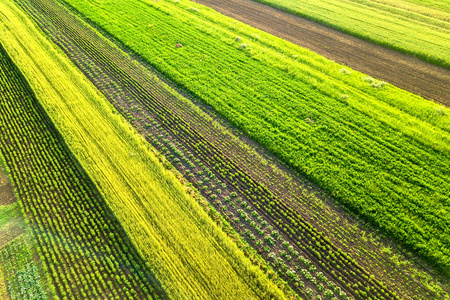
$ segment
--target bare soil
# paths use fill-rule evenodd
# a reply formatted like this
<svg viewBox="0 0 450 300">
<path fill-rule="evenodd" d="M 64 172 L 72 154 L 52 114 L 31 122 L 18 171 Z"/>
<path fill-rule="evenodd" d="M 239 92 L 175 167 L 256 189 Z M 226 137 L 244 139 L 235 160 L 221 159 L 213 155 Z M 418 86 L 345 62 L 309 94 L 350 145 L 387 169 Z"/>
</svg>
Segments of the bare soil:
<svg viewBox="0 0 450 300">
<path fill-rule="evenodd" d="M 16 199 L 14 193 L 13 188 L 7 176 L 4 172 L 4 171 L 0 166 L 0 205 L 6 205 L 14 203 Z"/>
<path fill-rule="evenodd" d="M 296 44 L 309 49 L 334 61 L 387 82 L 430 100 L 434 100 L 450 107 L 450 70 L 425 62 L 419 59 L 372 43 L 338 31 L 317 23 L 251 0 L 198 0 L 197 2 L 207 6 L 223 14 Z"/>
</svg>

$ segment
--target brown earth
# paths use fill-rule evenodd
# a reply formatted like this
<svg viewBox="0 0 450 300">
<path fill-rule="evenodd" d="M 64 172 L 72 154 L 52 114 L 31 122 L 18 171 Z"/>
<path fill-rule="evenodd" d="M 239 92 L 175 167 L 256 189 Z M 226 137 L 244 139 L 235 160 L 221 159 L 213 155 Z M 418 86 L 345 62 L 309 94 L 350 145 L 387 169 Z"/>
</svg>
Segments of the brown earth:
<svg viewBox="0 0 450 300">
<path fill-rule="evenodd" d="M 427 99 L 434 100 L 450 107 L 450 70 L 427 63 L 417 58 L 377 45 L 294 15 L 251 0 L 199 0 L 195 2 L 208 6 L 219 12 L 257 28 L 311 50 L 330 59 L 376 78 L 383 80 L 403 89 L 419 95 Z"/>
<path fill-rule="evenodd" d="M 6 205 L 14 203 L 16 199 L 14 193 L 13 188 L 7 176 L 4 171 L 4 170 L 0 165 L 0 205 Z"/>
<path fill-rule="evenodd" d="M 18 236 L 24 233 L 24 221 L 21 216 L 12 220 L 0 227 L 0 248 L 7 244 Z M 12 185 L 7 176 L 4 169 L 0 166 L 0 207 L 4 205 L 8 205 L 14 203 L 16 200 L 13 189 Z"/>
</svg>

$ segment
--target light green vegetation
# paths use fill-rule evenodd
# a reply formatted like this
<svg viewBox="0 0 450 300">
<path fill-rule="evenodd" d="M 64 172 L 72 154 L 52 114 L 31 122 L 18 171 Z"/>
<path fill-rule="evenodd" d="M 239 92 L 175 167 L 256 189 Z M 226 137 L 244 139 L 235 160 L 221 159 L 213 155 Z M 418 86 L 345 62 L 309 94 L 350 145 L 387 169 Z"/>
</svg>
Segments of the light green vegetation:
<svg viewBox="0 0 450 300">
<path fill-rule="evenodd" d="M 3 251 L 3 247 L 9 242 L 11 238 L 10 234 L 14 223 L 17 218 L 21 218 L 20 210 L 17 202 L 8 205 L 4 205 L 0 206 L 0 255 Z M 0 265 L 0 299 L 10 299 L 7 288 L 7 277 L 5 276 L 5 272 L 4 267 Z M 21 221 L 23 222 L 23 218 Z"/>
<path fill-rule="evenodd" d="M 0 9 L 7 19 L 0 24 L 0 40 L 35 92 L 37 98 L 63 136 L 81 165 L 96 184 L 149 267 L 164 286 L 169 297 L 177 299 L 209 298 L 226 299 L 271 298 L 284 298 L 284 294 L 258 267 L 254 266 L 237 246 L 208 216 L 195 200 L 187 194 L 175 176 L 164 168 L 143 138 L 121 118 L 85 77 L 36 29 L 29 19 L 8 0 L 0 2 Z"/>
<path fill-rule="evenodd" d="M 323 187 L 343 204 L 374 224 L 401 243 L 436 264 L 443 272 L 449 272 L 450 256 L 448 229 L 450 225 L 448 210 L 449 196 L 450 113 L 448 109 L 355 71 L 349 70 L 320 56 L 188 1 L 106 1 L 66 0 L 75 8 L 137 53 L 164 74 L 203 101 L 214 107 L 216 111 L 293 167 Z M 183 48 L 174 48 L 177 41 L 182 44 Z"/>
<path fill-rule="evenodd" d="M 8 295 L 6 283 L 5 278 L 4 270 L 1 267 L 0 269 L 0 295 L 1 299 L 5 299 L 6 300 L 10 299 L 9 295 Z"/>
<path fill-rule="evenodd" d="M 350 34 L 402 52 L 416 56 L 424 60 L 446 68 L 450 68 L 450 6 L 448 1 L 390 0 L 330 0 L 324 1 L 306 0 L 302 1 L 288 0 L 254 0 L 318 22 Z"/>
<path fill-rule="evenodd" d="M 6 245 L 18 236 L 24 233 L 27 227 L 20 208 L 19 202 L 15 202 L 10 204 L 4 205 L 0 205 L 0 248 Z"/>
<path fill-rule="evenodd" d="M 38 300 L 48 299 L 46 293 L 39 271 L 38 266 L 33 258 L 33 247 L 28 244 L 32 243 L 29 239 L 30 235 L 26 234 L 22 234 L 0 250 L 0 261 L 4 276 L 7 283 L 8 296 L 13 300 L 17 299 Z"/>
<path fill-rule="evenodd" d="M 0 206 L 0 227 L 3 231 L 3 227 L 8 223 L 16 219 L 18 219 L 22 218 L 20 207 L 18 202 L 13 203 L 8 205 L 4 205 Z M 22 221 L 23 223 L 23 218 Z"/>
</svg>

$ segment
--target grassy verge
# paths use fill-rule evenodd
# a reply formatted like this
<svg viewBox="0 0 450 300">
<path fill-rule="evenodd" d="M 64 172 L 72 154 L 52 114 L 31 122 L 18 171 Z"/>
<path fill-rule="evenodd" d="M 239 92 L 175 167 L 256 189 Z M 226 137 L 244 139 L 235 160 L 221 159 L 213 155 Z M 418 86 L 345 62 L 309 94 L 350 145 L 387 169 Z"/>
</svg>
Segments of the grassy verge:
<svg viewBox="0 0 450 300">
<path fill-rule="evenodd" d="M 450 8 L 442 1 L 428 1 L 424 2 L 410 1 L 370 0 L 351 0 L 341 1 L 335 0 L 318 2 L 311 0 L 302 1 L 284 0 L 254 0 L 262 3 L 317 22 L 355 36 L 417 57 L 429 62 L 450 69 L 450 60 L 448 54 L 450 50 Z"/>
<path fill-rule="evenodd" d="M 0 267 L 0 296 L 1 298 L 6 300 L 10 299 L 9 294 L 8 296 L 7 290 L 5 278 L 4 272 Z"/>
<path fill-rule="evenodd" d="M 414 250 L 447 272 L 450 265 L 448 242 L 445 232 L 448 227 L 447 209 L 449 180 L 446 166 L 449 162 L 450 121 L 448 109 L 397 88 L 343 67 L 311 52 L 271 36 L 191 2 L 155 1 L 113 2 L 71 0 L 66 1 L 138 54 L 163 73 L 209 105 L 213 106 L 216 111 L 290 165 L 323 187 L 347 207 L 352 209 L 406 246 Z M 177 41 L 182 44 L 183 48 L 174 48 Z"/>
<path fill-rule="evenodd" d="M 8 19 L 1 28 L 1 41 L 30 84 L 40 102 L 64 137 L 82 166 L 95 182 L 150 268 L 163 283 L 169 295 L 174 298 L 219 298 L 223 299 L 255 297 L 284 298 L 283 293 L 256 267 L 251 263 L 231 240 L 223 233 L 194 200 L 184 192 L 182 186 L 171 173 L 164 169 L 143 139 L 119 116 L 114 111 L 83 76 L 36 30 L 30 21 L 9 2 L 2 3 L 2 11 Z"/>
</svg>

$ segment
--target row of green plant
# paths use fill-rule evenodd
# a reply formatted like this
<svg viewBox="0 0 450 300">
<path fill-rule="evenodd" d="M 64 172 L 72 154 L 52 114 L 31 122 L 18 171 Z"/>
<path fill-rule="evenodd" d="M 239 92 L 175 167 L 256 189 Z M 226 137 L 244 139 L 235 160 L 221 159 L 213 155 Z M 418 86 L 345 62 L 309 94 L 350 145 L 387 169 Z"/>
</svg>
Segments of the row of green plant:
<svg viewBox="0 0 450 300">
<path fill-rule="evenodd" d="M 74 54 L 73 52 L 80 51 L 75 43 L 63 40 L 58 42 L 62 32 L 54 33 L 52 28 L 49 34 L 64 50 L 100 89 L 107 95 L 109 94 L 109 99 L 114 103 L 115 99 L 120 99 L 125 100 L 117 108 L 129 107 L 129 111 L 124 111 L 124 115 L 132 121 L 139 120 L 143 128 L 156 123 L 151 119 L 143 121 L 143 116 L 136 115 L 135 112 L 140 112 L 142 108 L 135 108 L 129 104 L 135 101 L 129 101 L 130 98 L 139 98 L 139 95 L 147 96 L 149 99 L 153 97 L 161 97 L 166 100 L 156 105 L 161 107 L 168 105 L 172 114 L 176 112 L 190 120 L 197 115 L 195 112 L 182 111 L 184 104 L 176 101 L 168 101 L 167 94 L 154 94 L 155 90 L 154 85 L 158 85 L 158 82 L 148 83 L 144 75 L 146 71 L 138 70 L 133 66 L 128 69 L 124 69 L 125 72 L 118 70 L 114 67 L 115 63 L 111 63 L 103 57 L 99 58 L 92 50 L 93 44 L 97 48 L 101 49 L 100 52 L 110 57 L 114 57 L 117 53 L 111 53 L 111 49 L 104 46 L 104 42 L 88 44 L 79 36 L 75 35 L 71 32 L 66 34 L 82 45 L 89 45 L 80 47 L 90 49 L 88 55 L 78 53 Z M 149 95 L 141 91 L 135 92 L 135 96 L 131 97 L 127 90 L 131 88 L 135 88 L 136 85 L 144 87 L 152 92 Z M 129 72 L 133 74 L 132 78 L 140 77 L 140 82 L 136 83 L 124 74 Z M 197 128 L 211 126 L 207 123 L 192 125 L 196 123 L 191 121 L 191 125 Z M 120 61 L 122 68 L 128 67 L 122 62 L 129 59 L 125 57 L 123 58 L 116 58 L 116 62 Z M 92 32 L 89 33 L 83 32 L 83 38 L 87 35 L 92 35 Z M 170 118 L 164 121 L 164 123 L 171 124 Z M 192 173 L 186 173 L 186 177 L 191 177 Z M 155 112 L 156 108 L 152 108 L 148 111 Z M 178 130 L 177 134 L 185 141 Z M 212 140 L 218 137 L 213 133 Z M 71 21 L 71 26 L 73 26 L 73 21 Z M 45 28 L 49 28 L 47 23 Z M 167 150 L 163 148 L 163 153 Z M 211 192 L 215 197 L 214 191 Z M 114 71 L 112 76 L 110 72 Z M 93 37 L 89 36 L 90 40 Z"/>
<path fill-rule="evenodd" d="M 39 21 L 46 25 L 42 27 L 49 35 L 87 75 L 108 98 L 111 102 L 115 103 L 117 108 L 122 111 L 127 118 L 131 121 L 138 122 L 142 128 L 150 129 L 147 134 L 152 132 L 155 128 L 161 128 L 161 125 L 154 119 L 146 117 L 146 110 L 141 106 L 137 107 L 135 102 L 127 91 L 129 83 L 121 82 L 121 76 L 116 79 L 107 73 L 107 71 L 115 68 L 106 68 L 103 71 L 99 62 L 92 59 L 91 54 L 87 55 L 65 36 L 60 31 L 56 30 L 46 22 Z M 152 97 L 166 97 L 164 103 L 159 105 L 169 105 L 171 113 L 177 113 L 184 119 L 190 122 L 190 126 L 201 132 L 208 140 L 212 141 L 221 140 L 214 144 L 219 149 L 231 157 L 239 166 L 243 167 L 248 163 L 245 158 L 240 156 L 242 149 L 237 152 L 234 142 L 220 134 L 215 129 L 218 125 L 206 120 L 199 119 L 199 111 L 187 109 L 186 100 L 180 101 L 167 98 L 167 94 L 152 94 Z M 160 81 L 154 80 L 153 76 L 144 68 L 132 64 L 125 73 L 129 72 L 133 73 L 133 78 L 139 77 L 139 84 L 149 90 L 155 90 L 155 86 L 160 85 Z M 111 44 L 105 46 L 103 40 L 98 43 L 93 43 L 103 54 L 107 54 L 109 57 L 117 55 L 117 51 L 111 51 Z M 311 197 L 303 192 L 298 196 L 292 196 L 295 201 L 298 201 L 297 206 L 302 204 L 309 205 Z M 246 171 L 251 173 L 253 178 L 260 178 L 264 171 L 260 164 L 257 164 Z M 80 30 L 83 32 L 83 38 L 89 37 L 90 41 L 99 38 L 85 28 Z M 92 44 L 87 43 L 78 36 L 70 32 L 69 36 L 75 40 L 92 48 Z M 128 65 L 123 62 L 130 59 L 126 56 L 120 56 L 116 58 L 116 62 L 120 61 L 122 69 Z M 193 173 L 181 168 L 182 173 L 185 173 L 186 178 L 191 181 Z M 394 280 L 395 284 L 395 290 L 401 293 L 405 291 L 398 284 L 398 280 Z M 214 197 L 220 197 L 217 190 L 205 190 Z M 180 163 L 178 156 L 173 153 L 168 155 L 174 156 L 177 161 L 173 161 L 176 166 Z M 341 227 L 338 232 L 348 232 L 349 228 Z M 165 153 L 167 150 L 167 144 L 159 148 Z M 70 20 L 70 22 L 66 21 L 65 24 L 70 23 L 70 27 L 74 27 L 74 20 Z M 169 133 L 158 133 L 157 136 L 164 137 Z M 38 18 L 46 20 L 42 15 L 37 14 Z M 276 194 L 283 194 L 283 191 L 275 191 Z M 406 286 L 409 286 L 409 281 L 405 278 Z M 224 189 L 219 187 L 222 196 Z M 257 165 L 259 166 L 258 170 L 253 168 Z M 106 62 L 102 62 L 109 67 L 110 65 Z M 193 154 L 191 152 L 188 157 L 191 158 Z M 362 256 L 355 257 L 360 260 Z M 183 161 L 189 158 L 183 157 Z M 420 298 L 419 294 L 416 295 Z"/>
<path fill-rule="evenodd" d="M 42 263 L 36 256 L 36 251 L 35 242 L 25 221 L 20 204 L 17 200 L 13 193 L 13 188 L 8 178 L 3 158 L 0 151 L 0 299 L 46 299 L 52 296 L 47 289 L 47 278 L 43 272 Z"/>
<path fill-rule="evenodd" d="M 14 32 L 10 27 L 2 26 L 7 35 L 0 37 L 9 48 L 14 60 L 20 67 L 40 102 L 82 167 L 93 180 L 141 255 L 146 265 L 162 283 L 169 297 L 182 299 L 197 298 L 239 299 L 244 298 L 285 298 L 284 294 L 266 274 L 251 262 L 237 246 L 208 216 L 193 198 L 188 195 L 178 180 L 159 163 L 152 149 L 123 118 L 117 115 L 113 108 L 84 77 L 36 28 L 29 20 L 12 5 L 0 4 L 2 12 L 5 5 L 9 18 L 15 21 Z M 56 247 L 61 251 L 49 255 L 57 259 L 72 247 L 71 242 L 59 241 L 57 236 L 46 239 L 42 238 L 42 243 Z M 104 250 L 105 277 L 117 268 L 116 262 L 109 255 L 115 253 L 112 245 Z M 96 229 L 95 225 L 82 217 L 78 220 L 81 228 L 88 228 L 91 236 Z M 61 18 L 53 16 L 47 20 L 60 25 L 66 24 Z M 64 220 L 57 217 L 52 224 L 64 228 Z M 77 242 L 85 240 L 83 236 L 69 236 Z M 74 181 L 67 178 L 61 185 L 69 185 Z M 45 224 L 47 217 L 43 212 L 41 223 Z M 107 239 L 112 241 L 117 238 L 115 234 Z M 59 274 L 58 270 L 51 270 L 52 274 Z M 39 2 L 38 7 L 47 5 Z M 39 69 L 38 76 L 34 71 Z"/>
<path fill-rule="evenodd" d="M 395 248 L 404 254 L 401 259 L 398 253 L 390 256 L 386 254 L 385 244 L 378 241 L 383 235 L 378 232 L 374 234 L 371 229 L 370 234 L 365 236 L 365 232 L 355 225 L 345 224 L 341 221 L 347 222 L 346 218 L 341 219 L 340 210 L 331 212 L 328 206 L 323 203 L 325 197 L 321 191 L 315 192 L 312 184 L 303 180 L 296 182 L 299 178 L 290 176 L 283 178 L 274 165 L 263 159 L 249 147 L 241 144 L 226 130 L 215 122 L 205 117 L 204 113 L 197 109 L 193 109 L 185 105 L 183 114 L 186 121 L 224 154 L 253 178 L 264 185 L 277 197 L 285 203 L 295 209 L 296 213 L 306 217 L 310 223 L 331 240 L 334 245 L 348 253 L 362 266 L 377 278 L 381 273 L 384 281 L 391 291 L 395 291 L 403 297 L 410 297 L 416 299 L 428 298 L 433 297 L 438 298 L 447 293 L 441 288 L 443 287 L 430 282 L 430 276 L 435 276 L 433 281 L 437 278 L 435 273 L 431 275 L 427 275 L 414 269 L 410 269 L 413 256 L 410 252 L 400 248 L 395 244 Z M 135 115 L 135 119 L 143 119 L 136 113 L 142 109 L 131 107 L 131 113 Z M 416 281 L 409 279 L 409 273 L 415 278 L 421 278 L 420 284 Z M 399 282 L 398 275 L 400 271 L 403 275 L 403 280 Z M 206 190 L 214 195 L 215 190 Z M 191 176 L 193 172 L 188 172 L 186 176 Z M 236 175 L 230 174 L 231 180 Z M 184 105 L 179 105 L 178 110 Z M 186 156 L 180 160 L 186 160 Z M 171 106 L 172 111 L 176 110 Z M 297 185 L 305 184 L 301 187 Z"/>
<path fill-rule="evenodd" d="M 449 125 L 448 110 L 392 86 L 368 83 L 365 76 L 353 71 L 342 72 L 342 67 L 316 55 L 189 2 L 154 1 L 136 1 L 128 4 L 122 1 L 95 3 L 82 0 L 68 0 L 70 4 L 185 89 L 212 106 L 216 111 L 301 173 L 316 182 L 345 205 L 436 265 L 444 272 L 448 272 L 450 261 L 445 232 L 449 225 L 444 215 L 448 195 Z M 183 48 L 175 48 L 174 43 L 178 40 L 183 44 Z"/>
<path fill-rule="evenodd" d="M 258 231 L 256 223 L 252 221 L 252 217 L 258 217 L 259 213 L 275 223 L 279 229 L 289 237 L 294 244 L 310 257 L 333 278 L 346 287 L 356 296 L 369 294 L 374 299 L 381 297 L 376 282 L 357 266 L 356 261 L 340 258 L 341 253 L 334 246 L 330 246 L 330 242 L 310 226 L 299 216 L 298 212 L 283 205 L 279 199 L 270 194 L 267 202 L 266 188 L 258 184 L 249 176 L 242 171 L 240 166 L 236 165 L 227 158 L 220 155 L 220 151 L 214 151 L 214 146 L 208 143 L 203 143 L 194 138 L 195 132 L 182 130 L 189 125 L 177 126 L 177 120 L 168 117 L 163 119 L 162 124 L 167 130 L 155 137 L 155 128 L 150 127 L 146 132 L 152 137 L 151 142 L 175 163 L 192 183 L 223 212 L 226 208 L 218 198 L 222 199 L 227 204 L 231 203 L 234 209 L 237 209 L 236 218 L 231 217 L 237 226 L 241 225 L 240 218 Z M 279 235 L 278 231 L 271 229 L 264 237 L 264 249 L 269 251 L 275 244 Z M 182 150 L 177 150 L 165 136 L 177 137 Z M 360 290 L 358 284 L 349 284 L 360 280 L 364 281 L 365 290 Z M 246 229 L 245 236 L 251 240 L 256 239 L 256 234 L 251 234 Z M 286 268 L 286 264 L 280 262 L 275 265 L 276 268 Z M 238 206 L 235 202 L 238 193 L 248 200 L 238 199 Z M 347 272 L 346 268 L 352 268 L 356 266 L 357 272 Z M 304 242 L 313 235 L 314 244 Z M 197 163 L 200 167 L 200 171 L 192 170 Z M 259 227 L 258 235 L 264 235 L 264 230 Z M 330 254 L 331 249 L 336 250 L 338 255 Z M 144 104 L 148 111 L 155 111 L 156 107 L 149 110 L 149 106 Z M 225 196 L 228 190 L 233 191 L 229 197 Z M 389 294 L 388 298 L 395 298 L 395 294 Z M 161 108 L 165 105 L 161 102 L 157 107 Z M 187 157 L 179 153 L 188 152 Z M 339 264 L 347 267 L 341 267 L 334 268 Z M 256 247 L 260 245 L 255 241 Z M 336 259 L 341 262 L 336 264 Z M 140 94 L 146 94 L 142 90 Z M 298 220 L 299 224 L 293 221 Z"/>
<path fill-rule="evenodd" d="M 328 295 L 330 299 L 334 294 L 326 291 L 322 285 L 326 283 L 329 287 L 333 286 L 337 296 L 341 299 L 352 299 L 321 272 L 314 274 L 317 270 L 317 266 L 313 262 L 303 257 L 297 250 L 297 246 L 292 245 L 286 240 L 284 234 L 274 229 L 266 220 L 265 216 L 260 214 L 248 203 L 239 198 L 235 188 L 230 187 L 216 176 L 217 170 L 211 170 L 203 164 L 201 159 L 197 159 L 187 148 L 184 139 L 178 140 L 153 119 L 147 115 L 139 121 L 141 115 L 146 115 L 145 109 L 138 113 L 137 105 L 134 101 L 129 111 L 134 115 L 132 122 L 137 127 L 145 127 L 145 132 L 148 136 L 149 140 L 180 172 L 184 173 L 186 179 L 192 183 L 201 192 L 214 208 L 224 216 L 233 226 L 265 259 L 271 263 L 274 269 L 278 271 L 280 275 L 284 277 L 299 294 L 309 298 L 315 295 L 319 298 Z M 305 276 L 300 273 L 305 267 L 314 275 Z M 316 278 L 320 278 L 320 283 Z"/>
<path fill-rule="evenodd" d="M 262 182 L 281 200 L 295 208 L 297 214 L 310 215 L 315 224 L 320 223 L 320 230 L 337 245 L 349 253 L 374 274 L 384 274 L 383 278 L 391 290 L 395 289 L 398 293 L 403 294 L 419 299 L 423 296 L 439 295 L 443 293 L 442 288 L 436 285 L 430 285 L 426 279 L 419 285 L 405 277 L 401 285 L 396 275 L 400 271 L 405 274 L 409 272 L 405 268 L 405 260 L 401 264 L 395 260 L 389 263 L 386 270 L 386 259 L 380 259 L 380 253 L 371 248 L 362 248 L 355 243 L 354 226 L 343 226 L 337 222 L 339 218 L 330 220 L 326 213 L 328 211 L 310 190 L 312 185 L 308 185 L 298 193 L 287 186 L 285 180 L 277 188 L 273 184 L 280 180 L 276 173 L 271 173 L 266 164 L 258 160 L 253 152 L 249 153 L 230 136 L 229 132 L 223 132 L 219 125 L 205 116 L 201 111 L 190 106 L 184 101 L 171 101 L 166 97 L 163 105 L 168 105 L 171 112 L 179 115 L 195 130 L 214 145 L 219 150 L 257 181 Z M 228 175 L 221 171 L 220 164 L 216 170 L 198 171 L 205 179 L 201 178 L 198 185 L 195 181 L 196 167 L 197 163 L 201 164 L 201 160 L 195 157 L 192 152 L 186 150 L 184 138 L 172 135 L 165 131 L 159 122 L 152 118 L 144 107 L 133 100 L 120 88 L 121 84 L 117 82 L 104 84 L 105 74 L 97 65 L 98 70 L 88 76 L 105 94 L 109 94 L 111 100 L 122 113 L 138 128 L 147 134 L 152 144 L 164 154 L 190 182 L 193 182 L 212 203 L 218 202 L 230 187 L 223 187 L 219 184 L 212 184 L 216 181 L 205 178 L 213 173 L 224 178 Z M 78 66 L 82 69 L 96 64 L 91 60 L 86 59 L 85 65 L 81 64 Z M 178 149 L 171 144 L 170 139 L 178 144 Z M 368 240 L 358 234 L 357 238 L 363 241 Z M 142 69 L 139 73 L 146 74 L 149 70 Z M 185 149 L 188 153 L 183 155 L 179 149 Z M 237 175 L 230 174 L 231 179 Z M 215 206 L 219 211 L 226 212 L 219 208 Z M 128 99 L 121 103 L 120 99 Z M 386 274 L 389 269 L 392 274 Z M 379 271 L 374 271 L 375 266 Z M 243 237 L 247 237 L 245 231 Z"/>
</svg>

